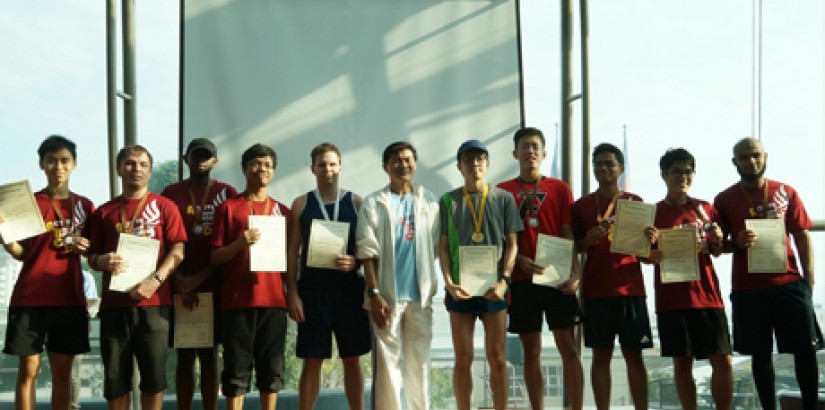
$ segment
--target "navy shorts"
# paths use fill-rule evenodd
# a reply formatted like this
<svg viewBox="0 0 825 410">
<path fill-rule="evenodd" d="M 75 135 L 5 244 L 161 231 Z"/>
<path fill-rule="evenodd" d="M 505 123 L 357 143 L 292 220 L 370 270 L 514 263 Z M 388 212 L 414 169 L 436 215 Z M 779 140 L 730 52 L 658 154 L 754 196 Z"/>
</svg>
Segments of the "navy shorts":
<svg viewBox="0 0 825 410">
<path fill-rule="evenodd" d="M 484 313 L 493 313 L 501 311 L 507 308 L 507 295 L 500 301 L 491 301 L 480 296 L 470 298 L 470 299 L 459 301 L 454 300 L 450 294 L 446 292 L 444 300 L 446 307 L 449 312 L 469 314 L 479 317 Z"/>
<path fill-rule="evenodd" d="M 229 398 L 246 394 L 250 389 L 253 367 L 256 375 L 256 386 L 261 391 L 277 393 L 284 385 L 285 360 L 284 356 L 287 325 L 287 312 L 279 308 L 246 308 L 242 309 L 223 311 L 224 333 L 223 337 L 224 363 L 221 380 L 223 394 Z"/>
<path fill-rule="evenodd" d="M 296 345 L 296 356 L 307 359 L 325 359 L 332 357 L 332 337 L 334 333 L 339 357 L 358 357 L 371 351 L 371 333 L 368 312 L 363 308 L 365 283 L 363 278 L 355 276 L 351 280 L 343 281 L 336 288 L 309 286 L 299 281 L 298 291 L 303 303 L 305 322 L 299 323 Z"/>
<path fill-rule="evenodd" d="M 74 306 L 70 307 L 10 307 L 8 311 L 8 320 L 6 331 L 5 345 L 3 352 L 10 355 L 27 356 L 42 353 L 44 345 L 49 352 L 72 355 L 89 352 L 89 317 L 85 306 Z"/>
<path fill-rule="evenodd" d="M 584 323 L 585 333 L 585 345 L 590 348 L 613 349 L 617 335 L 622 349 L 637 350 L 653 347 L 648 311 L 645 296 L 628 296 L 626 297 L 615 297 L 584 299 L 584 313 L 587 319 Z"/>
<path fill-rule="evenodd" d="M 130 393 L 132 385 L 133 363 L 137 361 L 140 377 L 139 388 L 141 392 L 150 393 L 161 392 L 167 388 L 166 366 L 168 350 L 168 339 L 170 306 L 156 306 L 152 307 L 119 308 L 102 310 L 99 314 L 101 354 L 104 366 L 104 396 L 108 401 Z"/>
<path fill-rule="evenodd" d="M 706 359 L 710 356 L 727 355 L 732 354 L 730 339 L 730 335 L 727 318 L 723 309 L 707 308 L 709 309 L 684 309 L 657 313 L 658 330 L 661 347 L 661 355 L 667 357 L 694 357 L 698 359 Z"/>
<path fill-rule="evenodd" d="M 805 279 L 780 286 L 761 289 L 738 290 L 731 293 L 733 312 L 734 348 L 739 354 L 749 355 L 773 351 L 773 340 L 775 335 L 779 353 L 800 353 L 823 349 L 823 337 L 813 309 L 812 290 Z"/>
<path fill-rule="evenodd" d="M 568 328 L 572 327 L 582 322 L 582 316 L 576 295 L 568 295 L 561 292 L 556 288 L 534 284 L 530 281 L 513 282 L 510 287 L 511 297 L 511 302 L 508 309 L 509 315 L 509 322 L 508 331 L 512 333 L 527 333 L 542 332 L 542 319 L 546 320 L 549 330 Z"/>
</svg>

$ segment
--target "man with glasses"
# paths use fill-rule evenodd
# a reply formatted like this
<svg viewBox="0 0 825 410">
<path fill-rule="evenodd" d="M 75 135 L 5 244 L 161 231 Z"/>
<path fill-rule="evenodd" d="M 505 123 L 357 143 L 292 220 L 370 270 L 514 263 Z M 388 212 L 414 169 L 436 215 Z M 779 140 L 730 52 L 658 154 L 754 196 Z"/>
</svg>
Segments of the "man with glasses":
<svg viewBox="0 0 825 410">
<path fill-rule="evenodd" d="M 601 410 L 610 408 L 611 377 L 610 364 L 613 355 L 614 343 L 617 336 L 626 365 L 628 381 L 634 406 L 637 410 L 648 409 L 647 372 L 642 356 L 642 349 L 653 347 L 647 307 L 645 290 L 640 263 L 636 256 L 611 253 L 610 249 L 613 233 L 616 202 L 621 199 L 625 200 L 642 201 L 637 195 L 622 191 L 618 185 L 619 176 L 624 172 L 624 156 L 616 146 L 604 142 L 594 148 L 592 156 L 594 173 L 598 184 L 596 191 L 577 200 L 572 207 L 573 228 L 578 252 L 586 252 L 587 257 L 583 271 L 582 296 L 585 316 L 585 345 L 593 349 L 591 379 L 596 407 Z"/>
<path fill-rule="evenodd" d="M 433 298 L 437 290 L 438 281 L 434 264 L 439 236 L 438 225 L 438 199 L 430 191 L 413 182 L 416 166 L 417 152 L 409 142 L 399 141 L 387 146 L 383 154 L 383 168 L 389 177 L 389 185 L 366 197 L 358 217 L 357 244 L 357 255 L 363 263 L 368 295 L 366 306 L 370 311 L 374 326 L 373 409 L 402 410 L 401 390 L 403 385 L 408 410 L 429 410 L 429 374 L 430 346 L 433 334 Z"/>
<path fill-rule="evenodd" d="M 533 410 L 543 409 L 545 383 L 542 372 L 541 353 L 542 346 L 541 333 L 542 320 L 545 319 L 554 336 L 555 344 L 562 359 L 564 383 L 571 409 L 581 409 L 583 398 L 583 372 L 574 337 L 574 328 L 582 319 L 576 294 L 581 276 L 578 260 L 574 252 L 570 279 L 554 288 L 533 283 L 533 275 L 543 274 L 545 269 L 535 263 L 536 249 L 539 233 L 573 240 L 571 221 L 572 194 L 568 185 L 563 181 L 541 175 L 540 166 L 546 155 L 544 134 L 537 128 L 524 128 L 517 131 L 513 138 L 515 146 L 513 156 L 519 163 L 519 176 L 498 185 L 512 194 L 516 201 L 525 229 L 518 234 L 518 254 L 512 278 L 508 331 L 519 335 L 524 353 L 524 378 L 528 394 Z"/>
<path fill-rule="evenodd" d="M 712 367 L 710 385 L 715 408 L 721 410 L 731 410 L 733 395 L 733 374 L 731 364 L 730 334 L 718 280 L 711 257 L 722 253 L 722 232 L 717 222 L 718 216 L 716 210 L 711 204 L 688 196 L 688 191 L 692 184 L 695 167 L 695 158 L 686 149 L 669 149 L 660 159 L 661 176 L 667 187 L 665 198 L 657 204 L 655 222 L 651 234 L 652 244 L 658 241 L 659 249 L 651 250 L 650 261 L 656 263 L 655 282 L 657 321 L 662 357 L 672 357 L 674 368 L 673 375 L 677 393 L 683 409 L 697 410 L 697 394 L 693 371 L 693 359 L 707 359 Z M 691 240 L 689 254 L 672 254 L 662 250 L 663 234 L 683 234 Z M 679 275 L 685 271 L 665 264 L 672 260 L 674 265 L 690 257 L 694 262 L 689 276 Z"/>
<path fill-rule="evenodd" d="M 738 182 L 716 196 L 714 203 L 719 213 L 727 251 L 733 252 L 732 291 L 734 349 L 741 354 L 750 355 L 752 374 L 763 409 L 776 409 L 775 380 L 772 353 L 775 336 L 778 352 L 793 354 L 796 379 L 800 389 L 805 410 L 816 408 L 818 397 L 818 369 L 816 351 L 823 349 L 823 338 L 813 310 L 814 269 L 812 244 L 808 231 L 813 225 L 798 194 L 790 185 L 765 178 L 767 155 L 760 140 L 745 137 L 734 145 L 732 162 L 740 176 Z M 757 223 L 784 229 L 774 247 L 784 248 L 785 261 L 780 259 L 777 267 L 767 268 L 755 265 L 749 254 L 753 252 L 766 253 L 764 242 L 772 239 L 766 235 L 760 235 L 749 225 Z M 799 259 L 798 263 L 792 246 L 795 245 Z"/>
<path fill-rule="evenodd" d="M 505 356 L 507 292 L 517 253 L 517 233 L 524 229 L 513 197 L 509 192 L 489 185 L 486 181 L 486 173 L 489 166 L 489 153 L 484 144 L 477 140 L 468 140 L 459 147 L 457 154 L 457 166 L 464 179 L 463 187 L 444 193 L 440 201 L 440 221 L 439 260 L 446 288 L 445 303 L 449 314 L 455 358 L 453 385 L 458 410 L 469 410 L 471 406 L 473 349 L 473 335 L 476 318 L 480 318 L 484 326 L 486 355 L 490 369 L 489 383 L 495 410 L 506 409 L 509 387 Z"/>
</svg>

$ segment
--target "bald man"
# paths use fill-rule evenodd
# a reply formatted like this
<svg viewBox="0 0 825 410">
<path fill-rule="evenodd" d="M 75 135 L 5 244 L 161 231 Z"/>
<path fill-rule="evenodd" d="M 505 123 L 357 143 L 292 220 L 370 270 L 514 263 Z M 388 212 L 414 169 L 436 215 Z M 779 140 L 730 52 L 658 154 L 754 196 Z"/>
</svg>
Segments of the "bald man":
<svg viewBox="0 0 825 410">
<path fill-rule="evenodd" d="M 808 231 L 813 225 L 796 191 L 787 184 L 765 178 L 767 155 L 760 141 L 753 138 L 744 138 L 734 145 L 732 162 L 741 177 L 738 182 L 717 195 L 714 205 L 718 211 L 727 251 L 733 252 L 732 290 L 734 349 L 741 354 L 752 356 L 752 373 L 762 407 L 767 410 L 776 409 L 775 380 L 772 358 L 774 335 L 779 353 L 793 353 L 796 376 L 805 409 L 815 409 L 817 400 L 818 378 L 816 351 L 823 348 L 823 338 L 813 310 L 814 269 L 812 245 Z M 761 240 L 757 233 L 746 227 L 745 220 L 770 219 L 784 221 L 787 256 L 786 268 L 769 273 L 755 273 L 749 265 L 748 252 Z M 796 247 L 798 256 L 793 251 L 791 236 Z"/>
</svg>

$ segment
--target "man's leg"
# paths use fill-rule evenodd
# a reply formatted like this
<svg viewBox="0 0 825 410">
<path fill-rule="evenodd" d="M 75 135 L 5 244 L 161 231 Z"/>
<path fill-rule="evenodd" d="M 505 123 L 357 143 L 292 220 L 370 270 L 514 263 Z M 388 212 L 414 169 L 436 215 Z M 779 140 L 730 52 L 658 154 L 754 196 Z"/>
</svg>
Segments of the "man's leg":
<svg viewBox="0 0 825 410">
<path fill-rule="evenodd" d="M 141 410 L 161 410 L 163 403 L 163 391 L 158 392 L 141 392 Z"/>
<path fill-rule="evenodd" d="M 320 388 L 320 378 L 321 370 L 324 359 L 315 359 L 305 358 L 303 362 L 303 366 L 299 382 L 299 410 L 312 410 L 319 394 Z"/>
<path fill-rule="evenodd" d="M 32 354 L 34 355 L 19 356 L 19 364 L 15 390 L 15 410 L 33 410 L 35 403 L 35 384 L 37 376 L 40 370 L 41 354 Z"/>
<path fill-rule="evenodd" d="M 802 353 L 795 353 L 794 358 L 795 374 L 798 385 L 800 389 L 804 409 L 814 409 L 817 407 L 818 395 L 818 366 L 817 362 L 816 351 L 812 349 Z"/>
<path fill-rule="evenodd" d="M 638 410 L 644 410 L 648 409 L 648 377 L 646 368 L 642 356 L 642 350 L 621 349 L 627 368 L 627 376 L 632 398 L 634 403 L 634 407 Z"/>
<path fill-rule="evenodd" d="M 522 346 L 524 358 L 524 380 L 531 405 L 532 410 L 544 410 L 544 390 L 545 382 L 542 371 L 541 362 L 541 332 L 519 333 Z"/>
<path fill-rule="evenodd" d="M 260 391 L 259 396 L 260 396 L 261 410 L 276 410 L 277 398 L 278 392 L 272 392 Z"/>
<path fill-rule="evenodd" d="M 177 359 L 175 376 L 176 388 L 176 398 L 178 410 L 187 410 L 191 409 L 195 386 L 194 368 L 196 353 L 196 349 L 177 349 Z"/>
<path fill-rule="evenodd" d="M 733 374 L 730 355 L 710 355 L 709 361 L 712 367 L 711 388 L 712 396 L 717 410 L 728 410 L 732 409 L 733 391 Z"/>
<path fill-rule="evenodd" d="M 69 408 L 70 400 L 70 384 L 72 363 L 74 355 L 49 352 L 49 357 L 52 376 L 52 407 L 56 409 L 65 409 Z"/>
<path fill-rule="evenodd" d="M 576 346 L 574 334 L 574 327 L 553 330 L 554 339 L 558 350 L 562 360 L 564 384 L 569 400 L 570 408 L 574 410 L 581 410 L 583 407 L 583 400 L 584 378 L 582 365 Z M 542 385 L 542 395 L 544 385 Z"/>
<path fill-rule="evenodd" d="M 115 398 L 107 400 L 107 405 L 109 410 L 129 410 L 130 404 L 130 395 L 126 394 Z"/>
<path fill-rule="evenodd" d="M 596 406 L 598 410 L 606 410 L 610 408 L 611 385 L 610 363 L 612 359 L 613 352 L 613 348 L 592 348 L 591 378 L 591 382 Z"/>
<path fill-rule="evenodd" d="M 204 410 L 217 410 L 218 382 L 217 359 L 217 353 L 215 348 L 197 349 L 201 372 L 200 376 L 202 404 Z"/>
<path fill-rule="evenodd" d="M 430 399 L 429 386 L 430 353 L 433 327 L 432 308 L 422 308 L 420 302 L 410 302 L 401 317 L 401 331 L 400 335 L 404 360 L 404 371 L 403 384 L 405 388 L 407 405 L 408 410 L 425 410 L 429 408 Z"/>
<path fill-rule="evenodd" d="M 72 361 L 72 366 L 70 378 L 70 409 L 75 410 L 80 409 L 79 401 L 81 382 L 80 372 L 81 360 L 82 355 L 75 355 Z"/>
<path fill-rule="evenodd" d="M 506 328 L 507 317 L 505 309 L 497 312 L 482 313 L 481 318 L 485 332 L 485 349 L 490 371 L 490 387 L 493 397 L 494 406 L 496 410 L 506 410 L 509 390 L 509 381 L 505 356 Z"/>
<path fill-rule="evenodd" d="M 364 388 L 364 377 L 359 363 L 360 356 L 343 357 L 342 360 L 344 372 L 344 377 L 345 393 L 351 410 L 362 410 L 364 406 L 363 404 Z"/>
<path fill-rule="evenodd" d="M 401 350 L 403 345 L 401 341 L 404 334 L 400 327 L 401 321 L 397 315 L 391 315 L 387 327 L 383 328 L 375 327 L 374 332 L 373 387 L 372 391 L 373 405 L 376 409 L 400 410 L 402 406 L 400 400 L 401 387 L 404 380 L 401 376 L 400 368 L 401 364 Z M 410 357 L 405 355 L 405 361 L 409 361 Z"/>
<path fill-rule="evenodd" d="M 693 358 L 689 356 L 679 356 L 673 357 L 674 371 L 674 381 L 680 403 L 683 410 L 696 410 L 697 406 L 696 387 L 692 372 L 693 368 Z"/>
<path fill-rule="evenodd" d="M 772 355 L 769 350 L 768 352 L 753 353 L 752 358 L 752 373 L 754 382 L 759 398 L 763 410 L 776 410 L 775 375 L 772 360 Z"/>
<path fill-rule="evenodd" d="M 450 312 L 450 320 L 452 339 L 455 357 L 455 365 L 453 375 L 453 386 L 456 403 L 458 410 L 469 410 L 471 403 L 472 381 L 471 367 L 473 360 L 473 334 L 475 323 L 475 315 L 462 313 Z"/>
<path fill-rule="evenodd" d="M 230 396 L 227 395 L 225 399 L 226 405 L 227 410 L 243 410 L 244 395 L 240 395 Z M 263 397 L 261 397 L 261 402 L 263 406 L 264 401 Z"/>
</svg>

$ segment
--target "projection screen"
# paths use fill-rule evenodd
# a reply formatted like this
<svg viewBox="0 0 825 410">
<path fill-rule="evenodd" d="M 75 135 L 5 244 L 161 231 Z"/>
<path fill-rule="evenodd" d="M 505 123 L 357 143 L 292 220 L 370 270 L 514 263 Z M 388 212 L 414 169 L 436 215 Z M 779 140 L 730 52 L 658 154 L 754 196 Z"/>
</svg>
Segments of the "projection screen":
<svg viewBox="0 0 825 410">
<path fill-rule="evenodd" d="M 462 179 L 456 167 L 455 150 L 467 138 L 484 140 L 491 152 L 490 183 L 516 176 L 518 166 L 512 157 L 512 133 L 523 124 L 517 1 L 325 0 L 182 0 L 181 146 L 196 137 L 207 137 L 217 143 L 220 161 L 212 175 L 241 189 L 245 186 L 239 163 L 242 152 L 257 141 L 272 146 L 278 154 L 277 172 L 269 191 L 273 197 L 289 205 L 295 197 L 315 187 L 310 169 L 309 151 L 320 142 L 331 141 L 343 151 L 341 185 L 363 196 L 388 184 L 381 157 L 384 148 L 393 141 L 406 140 L 415 145 L 419 154 L 416 180 L 438 194 L 461 185 Z"/>
</svg>

